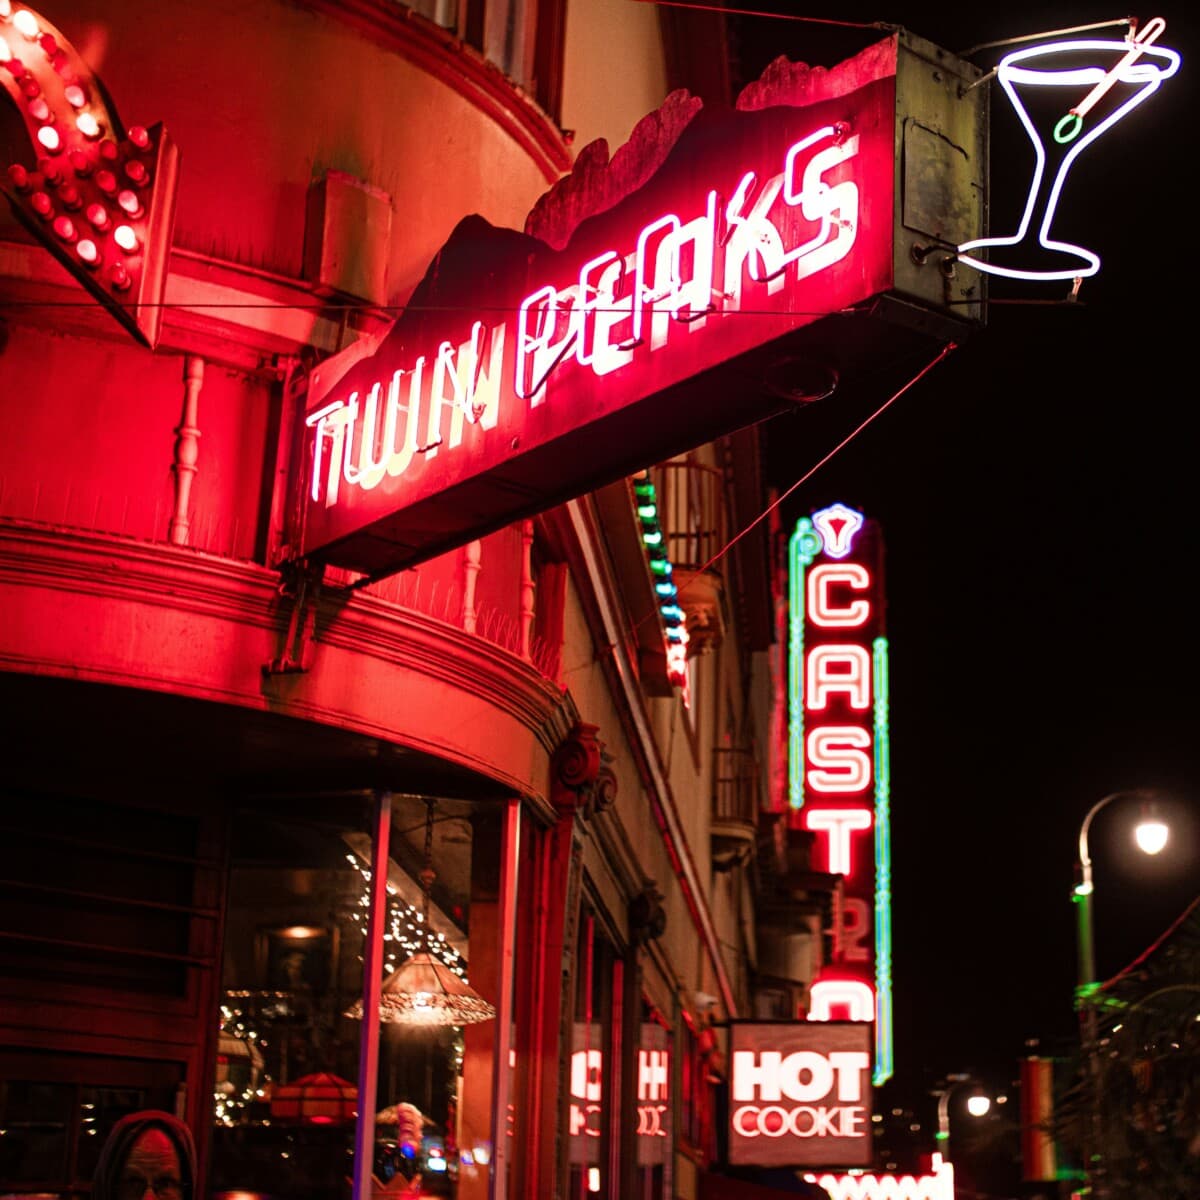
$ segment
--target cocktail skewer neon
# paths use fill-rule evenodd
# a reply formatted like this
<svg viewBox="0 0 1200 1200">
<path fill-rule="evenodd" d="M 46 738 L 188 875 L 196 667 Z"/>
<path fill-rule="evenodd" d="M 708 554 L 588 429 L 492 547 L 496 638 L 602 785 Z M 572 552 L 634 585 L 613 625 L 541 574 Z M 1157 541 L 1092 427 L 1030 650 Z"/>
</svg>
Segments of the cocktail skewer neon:
<svg viewBox="0 0 1200 1200">
<path fill-rule="evenodd" d="M 1075 137 L 1082 126 L 1082 119 L 1114 85 L 1128 66 L 1135 62 L 1165 29 L 1165 19 L 1156 16 L 1142 30 L 1131 36 L 1129 50 L 1104 76 L 1078 105 L 1072 107 L 1056 126 L 1054 133 L 1056 140 L 1061 143 L 1069 141 Z"/>
</svg>

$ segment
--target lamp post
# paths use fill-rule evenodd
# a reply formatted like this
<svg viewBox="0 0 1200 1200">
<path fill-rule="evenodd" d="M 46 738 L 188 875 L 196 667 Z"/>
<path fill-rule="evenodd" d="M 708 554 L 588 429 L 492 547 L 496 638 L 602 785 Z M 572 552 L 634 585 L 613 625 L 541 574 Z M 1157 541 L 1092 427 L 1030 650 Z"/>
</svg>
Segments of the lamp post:
<svg viewBox="0 0 1200 1200">
<path fill-rule="evenodd" d="M 937 1114 L 938 1128 L 935 1136 L 938 1150 L 944 1162 L 950 1161 L 949 1148 L 950 1127 L 949 1120 L 949 1106 L 952 1095 L 963 1086 L 973 1083 L 969 1074 L 955 1073 L 946 1076 L 946 1086 L 937 1090 L 938 1104 Z M 990 1098 L 980 1090 L 978 1084 L 974 1084 L 975 1090 L 968 1100 L 967 1105 L 968 1112 L 975 1117 L 983 1116 L 990 1110 Z"/>
<path fill-rule="evenodd" d="M 1165 847 L 1169 829 L 1158 816 L 1155 804 L 1156 793 L 1145 788 L 1110 793 L 1099 800 L 1087 811 L 1080 828 L 1077 867 L 1079 880 L 1074 889 L 1073 899 L 1077 906 L 1078 976 L 1076 991 L 1076 1007 L 1080 1014 L 1082 1052 L 1088 1061 L 1088 1071 L 1091 1084 L 1090 1139 L 1085 1139 L 1084 1156 L 1085 1171 L 1091 1183 L 1093 1175 L 1093 1156 L 1100 1158 L 1099 1061 L 1095 1053 L 1097 1034 L 1097 1013 L 1090 1000 L 1097 989 L 1092 911 L 1093 879 L 1088 837 L 1093 820 L 1100 810 L 1116 800 L 1139 800 L 1141 807 L 1141 817 L 1135 829 L 1135 839 L 1139 849 L 1148 854 L 1157 854 Z"/>
</svg>

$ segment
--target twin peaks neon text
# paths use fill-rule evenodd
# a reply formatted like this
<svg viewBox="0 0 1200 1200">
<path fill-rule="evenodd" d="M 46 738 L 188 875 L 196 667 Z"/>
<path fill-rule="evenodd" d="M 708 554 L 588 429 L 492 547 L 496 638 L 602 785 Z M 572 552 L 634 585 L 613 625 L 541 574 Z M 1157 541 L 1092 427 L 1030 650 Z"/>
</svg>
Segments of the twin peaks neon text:
<svg viewBox="0 0 1200 1200">
<path fill-rule="evenodd" d="M 762 180 L 754 170 L 744 172 L 726 199 L 713 188 L 690 214 L 664 213 L 643 226 L 629 245 L 592 256 L 569 281 L 548 282 L 524 297 L 515 315 L 515 325 L 474 323 L 468 337 L 457 344 L 444 340 L 396 371 L 309 413 L 305 422 L 311 430 L 311 500 L 328 508 L 338 504 L 347 489 L 369 492 L 387 477 L 400 478 L 418 458 L 452 453 L 463 444 L 466 427 L 495 430 L 504 404 L 519 404 L 530 410 L 552 401 L 552 374 L 570 362 L 603 378 L 702 328 L 708 320 L 741 310 L 748 284 L 772 294 L 845 258 L 854 246 L 859 228 L 859 185 L 852 180 L 829 181 L 826 174 L 857 156 L 860 141 L 842 122 L 823 126 L 788 146 L 778 172 Z"/>
</svg>

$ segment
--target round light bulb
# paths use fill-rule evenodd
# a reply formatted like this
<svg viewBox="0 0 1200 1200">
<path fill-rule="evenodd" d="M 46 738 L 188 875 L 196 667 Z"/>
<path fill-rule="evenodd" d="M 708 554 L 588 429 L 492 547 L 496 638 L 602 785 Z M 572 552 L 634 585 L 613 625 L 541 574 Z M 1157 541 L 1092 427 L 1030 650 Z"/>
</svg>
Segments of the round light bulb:
<svg viewBox="0 0 1200 1200">
<path fill-rule="evenodd" d="M 1149 817 L 1140 821 L 1135 830 L 1135 839 L 1138 846 L 1143 852 L 1149 855 L 1155 855 L 1161 852 L 1166 846 L 1169 836 L 1169 830 L 1166 824 L 1157 818 Z"/>
<path fill-rule="evenodd" d="M 981 1094 L 974 1094 L 967 1098 L 966 1106 L 968 1113 L 976 1118 L 984 1115 L 990 1110 L 991 1102 L 988 1096 Z"/>
<path fill-rule="evenodd" d="M 12 22 L 15 28 L 27 38 L 33 40 L 38 36 L 39 28 L 35 15 L 27 10 L 20 10 L 12 17 Z"/>
</svg>

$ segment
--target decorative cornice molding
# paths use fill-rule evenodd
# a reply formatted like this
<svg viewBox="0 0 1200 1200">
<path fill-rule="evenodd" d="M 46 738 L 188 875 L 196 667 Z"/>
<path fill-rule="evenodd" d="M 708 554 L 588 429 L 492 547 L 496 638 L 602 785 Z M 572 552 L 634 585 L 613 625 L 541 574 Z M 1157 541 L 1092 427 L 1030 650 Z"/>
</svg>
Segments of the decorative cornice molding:
<svg viewBox="0 0 1200 1200">
<path fill-rule="evenodd" d="M 548 183 L 553 183 L 573 164 L 565 135 L 527 93 L 478 52 L 455 35 L 400 4 L 384 0 L 305 0 L 306 6 L 369 34 L 372 41 L 392 50 L 451 87 L 507 132 L 538 166 Z"/>
<path fill-rule="evenodd" d="M 184 547 L 0 518 L 0 588 L 11 597 L 17 589 L 48 590 L 145 609 L 206 618 L 261 632 L 260 644 L 285 631 L 289 610 L 279 591 L 279 575 L 258 564 L 227 559 Z M 376 597 L 359 594 L 347 597 L 323 596 L 318 603 L 316 654 L 331 651 L 360 656 L 437 681 L 482 700 L 526 727 L 549 755 L 564 738 L 574 718 L 573 704 L 558 685 L 540 675 L 534 666 L 498 646 L 444 622 Z M 22 646 L 4 645 L 0 634 L 0 662 L 7 669 L 146 687 L 323 722 L 437 754 L 440 748 L 406 739 L 405 731 L 372 719 L 369 714 L 332 708 L 307 693 L 312 689 L 302 678 L 291 676 L 286 686 L 230 686 L 231 671 L 209 680 L 198 679 L 183 687 L 145 662 L 142 674 L 117 674 L 109 664 L 60 661 Z M 261 663 L 255 663 L 239 675 L 258 682 Z M 468 765 L 494 777 L 495 769 L 482 761 Z"/>
</svg>

